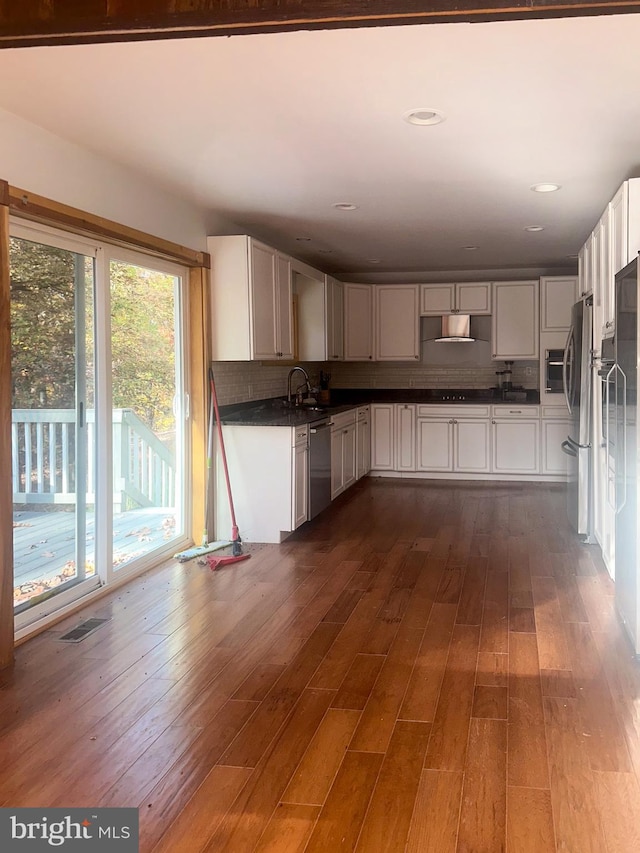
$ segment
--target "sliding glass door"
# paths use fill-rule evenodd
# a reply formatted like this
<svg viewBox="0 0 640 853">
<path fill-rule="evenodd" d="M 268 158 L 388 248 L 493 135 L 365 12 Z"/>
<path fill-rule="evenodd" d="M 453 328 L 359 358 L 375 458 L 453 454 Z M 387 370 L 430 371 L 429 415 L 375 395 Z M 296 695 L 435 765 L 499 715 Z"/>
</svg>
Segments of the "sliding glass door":
<svg viewBox="0 0 640 853">
<path fill-rule="evenodd" d="M 110 258 L 109 266 L 111 333 L 111 384 L 113 439 L 113 540 L 112 567 L 119 572 L 133 561 L 167 545 L 185 534 L 184 513 L 182 507 L 183 486 L 179 474 L 184 471 L 184 433 L 181 300 L 182 277 L 168 267 L 152 269 L 148 264 L 134 263 L 135 255 L 128 260 Z"/>
<path fill-rule="evenodd" d="M 12 472 L 14 515 L 14 603 L 17 613 L 63 593 L 67 601 L 71 587 L 97 587 L 94 529 L 95 498 L 94 494 L 95 442 L 89 439 L 93 432 L 94 384 L 94 310 L 95 250 L 62 240 L 44 244 L 39 236 L 23 229 L 24 237 L 13 236 L 10 242 L 12 349 Z"/>
<path fill-rule="evenodd" d="M 184 340 L 184 269 L 102 244 L 85 243 L 46 229 L 17 225 L 12 228 L 11 251 L 12 369 L 12 470 L 14 513 L 14 601 L 18 628 L 39 619 L 93 589 L 144 570 L 163 555 L 169 556 L 187 543 L 187 448 Z"/>
</svg>

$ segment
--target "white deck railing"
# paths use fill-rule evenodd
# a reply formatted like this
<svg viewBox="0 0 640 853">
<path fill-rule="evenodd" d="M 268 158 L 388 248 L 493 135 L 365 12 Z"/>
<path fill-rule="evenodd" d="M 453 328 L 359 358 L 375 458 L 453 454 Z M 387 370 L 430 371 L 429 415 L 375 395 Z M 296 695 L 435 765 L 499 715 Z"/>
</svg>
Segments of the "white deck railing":
<svg viewBox="0 0 640 853">
<path fill-rule="evenodd" d="M 13 409 L 12 414 L 12 475 L 14 504 L 74 504 L 76 500 L 76 450 L 75 409 Z M 138 506 L 175 506 L 175 461 L 173 455 L 150 429 L 129 409 L 114 409 L 113 414 L 113 472 L 114 510 L 119 511 Z M 95 504 L 95 424 L 94 411 L 90 409 L 87 413 L 87 444 L 86 499 L 88 504 Z"/>
</svg>

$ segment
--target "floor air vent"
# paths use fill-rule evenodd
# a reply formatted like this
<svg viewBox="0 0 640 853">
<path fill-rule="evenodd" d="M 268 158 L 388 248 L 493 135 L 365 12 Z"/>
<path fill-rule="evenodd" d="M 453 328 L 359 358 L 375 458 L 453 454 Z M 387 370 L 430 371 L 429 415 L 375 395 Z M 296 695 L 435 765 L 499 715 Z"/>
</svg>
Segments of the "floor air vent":
<svg viewBox="0 0 640 853">
<path fill-rule="evenodd" d="M 60 641 L 77 643 L 81 641 L 100 627 L 110 619 L 104 618 L 90 618 L 77 626 L 64 635 L 59 638 Z"/>
</svg>

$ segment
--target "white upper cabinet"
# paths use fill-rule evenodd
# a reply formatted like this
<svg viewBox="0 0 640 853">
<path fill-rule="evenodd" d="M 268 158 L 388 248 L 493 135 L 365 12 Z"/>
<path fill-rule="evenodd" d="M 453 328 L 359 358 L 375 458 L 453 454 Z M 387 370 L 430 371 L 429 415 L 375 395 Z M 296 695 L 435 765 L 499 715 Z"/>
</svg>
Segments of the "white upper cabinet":
<svg viewBox="0 0 640 853">
<path fill-rule="evenodd" d="M 380 285 L 375 287 L 376 345 L 376 361 L 407 361 L 419 359 L 420 353 L 419 326 L 419 285 Z"/>
<path fill-rule="evenodd" d="M 268 360 L 293 358 L 292 290 L 290 258 L 245 235 L 207 237 L 208 251 L 211 256 L 211 312 L 212 356 L 213 360 Z"/>
<path fill-rule="evenodd" d="M 344 360 L 344 288 L 343 283 L 327 275 L 326 280 L 327 320 L 327 359 L 334 360 Z"/>
<path fill-rule="evenodd" d="M 492 339 L 492 358 L 502 360 L 537 360 L 539 352 L 539 281 L 493 282 Z"/>
<path fill-rule="evenodd" d="M 362 284 L 344 283 L 344 358 L 348 361 L 362 361 L 373 360 L 374 351 L 373 344 L 373 290 L 372 285 Z"/>
<path fill-rule="evenodd" d="M 476 283 L 422 284 L 420 290 L 420 315 L 425 316 L 434 316 L 451 313 L 462 313 L 478 315 L 487 315 L 491 313 L 491 282 L 478 282 Z"/>
<path fill-rule="evenodd" d="M 540 278 L 541 322 L 541 332 L 548 332 L 569 331 L 572 307 L 577 300 L 578 292 L 578 277 L 564 277 L 548 276 Z"/>
<path fill-rule="evenodd" d="M 615 195 L 610 204 L 611 218 L 611 246 L 612 272 L 613 276 L 632 260 L 637 257 L 640 250 L 640 178 L 634 178 L 624 182 Z"/>
</svg>

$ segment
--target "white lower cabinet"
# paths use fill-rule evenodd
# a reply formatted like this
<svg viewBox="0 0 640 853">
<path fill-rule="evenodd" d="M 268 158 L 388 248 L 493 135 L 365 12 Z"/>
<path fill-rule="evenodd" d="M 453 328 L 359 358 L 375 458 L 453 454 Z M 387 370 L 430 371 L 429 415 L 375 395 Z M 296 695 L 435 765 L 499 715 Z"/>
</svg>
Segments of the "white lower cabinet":
<svg viewBox="0 0 640 853">
<path fill-rule="evenodd" d="M 385 403 L 381 404 L 371 404 L 371 469 L 378 471 L 395 471 L 395 428 L 394 405 Z"/>
<path fill-rule="evenodd" d="M 395 450 L 395 470 L 402 471 L 415 471 L 416 465 L 416 406 L 409 404 L 395 404 L 396 435 Z"/>
<path fill-rule="evenodd" d="M 493 459 L 492 472 L 499 474 L 539 474 L 539 419 L 496 418 L 492 419 L 493 439 Z"/>
<path fill-rule="evenodd" d="M 336 497 L 352 485 L 356 479 L 356 409 L 334 416 L 331 431 L 331 500 Z"/>
<path fill-rule="evenodd" d="M 418 430 L 417 469 L 425 471 L 444 471 L 478 473 L 490 473 L 490 424 L 488 418 L 466 418 L 459 415 L 455 417 L 431 417 L 418 419 Z"/>
<path fill-rule="evenodd" d="M 418 418 L 417 425 L 417 471 L 453 471 L 453 441 L 452 418 L 433 418 Z"/>
<path fill-rule="evenodd" d="M 293 462 L 292 466 L 293 480 L 293 498 L 292 502 L 293 512 L 293 517 L 292 521 L 294 530 L 308 520 L 309 498 L 309 460 L 308 427 L 295 429 L 295 445 L 293 449 Z"/>
<path fill-rule="evenodd" d="M 356 454 L 357 458 L 356 467 L 356 479 L 360 479 L 370 471 L 371 465 L 371 440 L 370 407 L 368 406 L 358 408 L 356 418 Z"/>
<path fill-rule="evenodd" d="M 279 543 L 307 519 L 308 493 L 308 429 L 306 425 L 301 427 L 238 426 L 226 425 L 223 431 L 235 510 L 242 538 L 248 542 Z M 215 463 L 216 481 L 215 498 L 215 537 L 220 540 L 228 539 L 231 532 L 231 520 L 224 476 L 218 452 Z"/>
<path fill-rule="evenodd" d="M 571 421 L 565 418 L 543 419 L 541 422 L 542 434 L 541 457 L 541 473 L 567 476 L 568 470 L 568 456 L 562 451 L 562 444 L 567 438 L 571 430 Z"/>
</svg>

